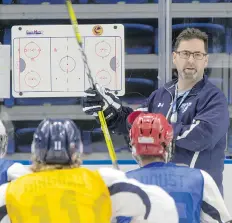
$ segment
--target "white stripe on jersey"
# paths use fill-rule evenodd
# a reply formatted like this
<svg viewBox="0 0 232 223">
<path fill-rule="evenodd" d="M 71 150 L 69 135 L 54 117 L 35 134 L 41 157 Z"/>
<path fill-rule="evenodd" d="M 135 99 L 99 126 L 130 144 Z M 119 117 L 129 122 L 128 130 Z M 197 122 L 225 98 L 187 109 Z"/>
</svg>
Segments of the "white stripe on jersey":
<svg viewBox="0 0 232 223">
<path fill-rule="evenodd" d="M 185 131 L 179 136 L 178 136 L 176 140 L 180 140 L 185 138 L 189 135 L 187 134 L 190 134 L 192 130 L 193 131 L 195 127 L 196 127 L 200 124 L 200 120 L 197 120 L 193 119 L 192 123 L 189 128 L 189 129 Z"/>
<path fill-rule="evenodd" d="M 174 201 L 164 190 L 157 186 L 149 185 L 144 185 L 133 179 L 128 179 L 123 172 L 114 169 L 108 168 L 99 168 L 99 172 L 112 195 L 111 197 L 113 210 L 113 217 L 120 216 L 133 216 L 133 222 L 151 222 L 153 223 L 158 222 L 173 223 L 178 222 L 178 216 Z M 147 210 L 147 202 L 150 202 L 150 211 Z M 115 193 L 110 189 L 114 186 L 117 191 Z M 144 216 L 148 217 L 145 221 Z M 148 197 L 149 201 L 146 201 Z"/>
<path fill-rule="evenodd" d="M 11 223 L 10 219 L 8 215 L 7 215 L 1 220 L 3 221 L 0 221 L 2 223 Z"/>
<path fill-rule="evenodd" d="M 232 219 L 225 205 L 224 201 L 218 188 L 215 182 L 211 176 L 206 172 L 202 170 L 200 170 L 203 176 L 204 180 L 204 185 L 203 198 L 201 216 L 201 222 L 219 223 L 223 223 L 228 222 Z"/>
<path fill-rule="evenodd" d="M 6 191 L 8 183 L 4 184 L 3 183 L 0 187 L 0 223 L 8 223 L 9 221 L 9 220 L 6 209 L 6 204 L 5 199 Z"/>
</svg>

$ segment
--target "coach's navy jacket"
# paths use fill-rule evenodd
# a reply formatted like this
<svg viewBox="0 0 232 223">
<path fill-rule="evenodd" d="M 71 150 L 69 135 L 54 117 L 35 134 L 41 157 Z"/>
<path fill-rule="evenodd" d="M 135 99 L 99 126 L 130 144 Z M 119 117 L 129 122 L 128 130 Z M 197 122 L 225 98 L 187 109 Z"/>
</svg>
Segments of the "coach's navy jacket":
<svg viewBox="0 0 232 223">
<path fill-rule="evenodd" d="M 182 163 L 207 171 L 214 179 L 222 193 L 222 174 L 224 167 L 224 151 L 226 147 L 226 135 L 229 125 L 229 116 L 227 100 L 222 91 L 208 81 L 207 76 L 203 76 L 205 77 L 193 87 L 186 98 L 183 102 L 178 110 L 178 117 L 177 122 L 173 124 L 175 140 L 175 151 L 171 162 Z M 161 113 L 166 116 L 168 113 L 172 114 L 172 104 L 174 99 L 175 89 L 175 84 L 177 79 L 166 84 L 162 87 L 152 93 L 142 107 L 138 109 L 146 112 Z M 111 130 L 120 133 L 128 134 L 126 119 L 133 109 L 124 106 L 122 110 L 113 122 L 108 123 Z"/>
</svg>

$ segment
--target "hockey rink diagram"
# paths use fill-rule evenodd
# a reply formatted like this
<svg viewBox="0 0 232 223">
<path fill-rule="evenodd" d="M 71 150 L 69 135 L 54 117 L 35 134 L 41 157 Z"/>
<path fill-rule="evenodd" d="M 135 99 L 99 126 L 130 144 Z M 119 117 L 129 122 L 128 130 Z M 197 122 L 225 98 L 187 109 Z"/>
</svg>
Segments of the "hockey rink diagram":
<svg viewBox="0 0 232 223">
<path fill-rule="evenodd" d="M 49 37 L 21 37 L 12 37 L 12 93 L 14 97 L 48 97 L 83 96 L 85 90 L 90 86 L 85 70 L 80 49 L 74 36 L 66 37 L 53 36 Z M 124 36 L 96 36 L 90 35 L 88 36 L 83 36 L 83 45 L 91 71 L 93 77 L 95 82 L 113 91 L 117 91 L 118 95 L 123 95 L 125 91 L 125 82 L 124 51 Z"/>
</svg>

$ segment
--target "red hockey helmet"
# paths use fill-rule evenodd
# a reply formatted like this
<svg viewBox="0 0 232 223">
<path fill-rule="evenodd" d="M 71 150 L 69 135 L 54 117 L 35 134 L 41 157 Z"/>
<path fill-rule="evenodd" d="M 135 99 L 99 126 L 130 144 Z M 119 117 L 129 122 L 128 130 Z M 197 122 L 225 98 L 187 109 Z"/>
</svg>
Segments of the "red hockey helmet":
<svg viewBox="0 0 232 223">
<path fill-rule="evenodd" d="M 173 138 L 173 131 L 172 127 L 168 122 L 165 117 L 161 114 L 147 113 L 141 113 L 134 119 L 130 132 L 130 136 L 131 144 L 134 148 L 136 150 L 136 154 L 139 155 L 149 155 L 164 156 L 165 154 L 165 147 L 169 145 Z"/>
</svg>

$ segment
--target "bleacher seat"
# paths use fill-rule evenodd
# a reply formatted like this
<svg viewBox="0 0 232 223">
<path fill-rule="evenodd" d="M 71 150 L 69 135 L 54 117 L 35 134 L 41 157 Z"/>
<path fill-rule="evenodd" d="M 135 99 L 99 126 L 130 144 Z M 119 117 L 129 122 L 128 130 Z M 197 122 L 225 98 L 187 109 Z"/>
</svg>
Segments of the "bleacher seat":
<svg viewBox="0 0 232 223">
<path fill-rule="evenodd" d="M 121 97 L 121 99 L 122 101 L 127 103 L 128 104 L 140 104 L 144 102 L 144 101 L 150 94 L 152 92 L 156 89 L 157 89 L 157 82 L 150 79 L 144 78 L 136 78 L 132 76 L 132 77 L 124 79 L 126 80 L 126 91 L 125 95 Z"/>
<path fill-rule="evenodd" d="M 149 25 L 139 24 L 132 24 L 126 23 L 124 24 L 125 30 L 125 50 L 127 54 L 148 54 L 153 53 L 152 50 L 154 45 L 154 41 L 155 31 L 154 27 L 153 27 Z"/>
<path fill-rule="evenodd" d="M 36 127 L 29 127 L 27 128 L 20 128 L 15 131 L 15 138 L 16 152 L 25 153 L 30 153 L 31 151 L 31 145 L 33 137 L 33 135 L 36 129 Z M 28 122 L 23 122 L 25 123 L 25 127 L 27 126 Z"/>
<path fill-rule="evenodd" d="M 3 44 L 7 45 L 11 45 L 11 29 L 5 29 L 4 31 L 3 40 Z"/>
<path fill-rule="evenodd" d="M 82 137 L 84 148 L 84 153 L 95 153 L 108 152 L 108 150 L 105 142 L 104 135 L 101 129 L 102 128 L 95 128 L 89 131 L 83 131 Z M 127 145 L 117 146 L 114 145 L 115 149 L 114 147 L 116 153 L 119 153 L 123 151 L 129 151 L 129 149 Z M 119 139 L 122 141 L 124 140 Z"/>
<path fill-rule="evenodd" d="M 209 37 L 208 52 L 211 53 L 221 53 L 226 51 L 226 44 L 227 46 L 226 40 L 227 42 L 226 34 L 226 30 L 224 26 L 218 24 L 204 23 L 188 23 L 184 24 L 177 24 L 172 26 L 173 38 L 176 38 L 180 32 L 184 29 L 189 28 L 198 28 L 202 31 L 206 32 L 207 33 Z"/>
<path fill-rule="evenodd" d="M 23 122 L 25 123 L 20 125 L 29 126 L 26 128 L 18 128 L 15 132 L 15 138 L 16 152 L 23 153 L 30 153 L 31 151 L 31 144 L 33 137 L 33 135 L 37 127 L 30 127 L 38 124 L 34 124 L 30 122 Z M 84 151 L 83 149 L 84 154 L 90 154 L 94 152 L 107 152 L 107 148 L 104 143 L 96 144 L 98 145 L 93 145 L 94 140 L 96 143 L 96 135 L 98 135 L 98 138 L 101 138 L 101 141 L 104 142 L 104 139 L 103 134 L 101 128 L 97 128 L 90 131 L 81 131 L 81 135 L 84 148 Z M 121 151 L 117 148 L 117 152 Z"/>
<path fill-rule="evenodd" d="M 30 153 L 31 151 L 31 144 L 33 139 L 33 135 L 37 127 L 37 126 L 35 123 L 36 127 L 29 127 L 34 125 L 30 122 L 24 122 L 24 126 L 30 126 L 26 128 L 18 128 L 15 132 L 15 136 L 16 152 L 23 153 Z M 89 131 L 81 131 L 82 139 L 84 147 L 84 153 L 86 154 L 93 153 L 92 148 L 91 143 L 92 145 L 91 132 Z"/>
<path fill-rule="evenodd" d="M 16 0 L 16 3 L 19 4 L 47 4 L 45 3 L 50 4 L 64 4 L 65 2 L 65 0 Z M 72 2 L 74 2 L 73 0 Z"/>
</svg>

